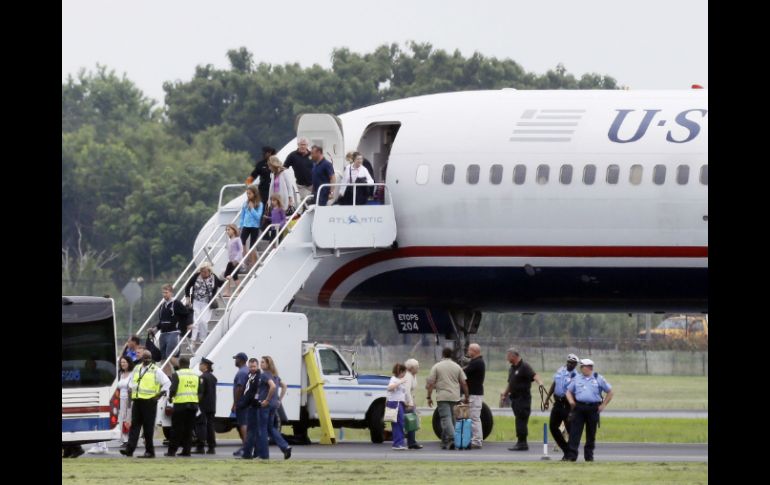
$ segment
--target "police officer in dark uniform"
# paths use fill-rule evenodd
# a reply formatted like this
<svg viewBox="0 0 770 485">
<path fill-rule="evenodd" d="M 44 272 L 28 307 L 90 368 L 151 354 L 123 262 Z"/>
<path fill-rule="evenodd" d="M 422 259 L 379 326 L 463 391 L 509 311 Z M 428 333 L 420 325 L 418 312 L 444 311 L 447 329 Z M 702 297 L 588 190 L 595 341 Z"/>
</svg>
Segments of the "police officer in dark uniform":
<svg viewBox="0 0 770 485">
<path fill-rule="evenodd" d="M 189 358 L 181 357 L 179 361 L 180 369 L 171 376 L 170 396 L 174 405 L 172 417 L 172 433 L 169 447 L 164 456 L 175 456 L 181 443 L 182 451 L 178 456 L 191 456 L 192 434 L 199 402 L 203 389 L 202 380 L 189 367 Z"/>
<path fill-rule="evenodd" d="M 530 392 L 531 382 L 536 381 L 542 387 L 543 383 L 539 375 L 532 369 L 530 365 L 523 361 L 519 351 L 515 348 L 509 348 L 507 352 L 507 358 L 511 366 L 509 370 L 508 385 L 505 391 L 501 395 L 504 400 L 510 394 L 512 408 L 516 421 L 517 444 L 507 449 L 511 451 L 523 451 L 528 450 L 527 438 L 528 432 L 528 420 L 531 413 L 531 394 Z"/>
<path fill-rule="evenodd" d="M 569 429 L 568 417 L 571 409 L 566 396 L 567 387 L 570 381 L 577 376 L 576 367 L 579 360 L 575 354 L 569 354 L 567 360 L 566 365 L 559 368 L 553 376 L 553 382 L 548 392 L 546 399 L 546 406 L 552 394 L 554 397 L 554 404 L 550 414 L 549 423 L 550 433 L 566 457 L 567 443 L 560 430 L 560 426 L 563 422 L 567 430 Z"/>
<path fill-rule="evenodd" d="M 595 446 L 595 436 L 600 414 L 613 397 L 612 387 L 600 374 L 593 372 L 594 362 L 590 359 L 582 359 L 581 364 L 581 375 L 576 376 L 568 385 L 566 394 L 570 405 L 573 409 L 569 433 L 568 451 L 562 459 L 564 461 L 576 461 L 584 424 L 586 429 L 586 441 L 584 447 L 584 453 L 585 461 L 593 461 L 593 454 Z M 602 399 L 602 391 L 608 392 Z"/>
<path fill-rule="evenodd" d="M 198 438 L 198 442 L 197 447 L 194 453 L 202 454 L 204 451 L 204 443 L 208 443 L 208 449 L 205 453 L 210 454 L 215 454 L 216 440 L 214 428 L 214 423 L 216 407 L 216 391 L 217 379 L 213 374 L 213 362 L 204 357 L 199 364 L 199 369 L 201 372 L 201 377 L 203 392 L 199 403 L 200 413 L 196 418 L 196 434 Z"/>
</svg>

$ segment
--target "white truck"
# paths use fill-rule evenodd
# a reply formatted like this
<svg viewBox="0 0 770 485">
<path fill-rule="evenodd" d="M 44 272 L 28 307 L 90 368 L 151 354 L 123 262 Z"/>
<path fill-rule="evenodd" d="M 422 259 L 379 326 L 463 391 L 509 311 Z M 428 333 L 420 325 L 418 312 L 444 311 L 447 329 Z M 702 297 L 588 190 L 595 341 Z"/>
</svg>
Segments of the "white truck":
<svg viewBox="0 0 770 485">
<path fill-rule="evenodd" d="M 309 443 L 307 428 L 319 425 L 319 417 L 313 395 L 303 391 L 309 384 L 303 356 L 313 344 L 308 341 L 308 323 L 305 314 L 249 311 L 243 314 L 221 339 L 206 357 L 214 363 L 213 373 L 218 379 L 217 389 L 216 432 L 227 432 L 235 426 L 235 414 L 231 412 L 233 401 L 233 381 L 237 370 L 233 356 L 243 351 L 250 358 L 258 358 L 268 355 L 273 358 L 280 377 L 287 385 L 287 390 L 283 403 L 284 410 L 293 429 L 296 442 Z M 368 375 L 358 375 L 336 348 L 330 345 L 316 344 L 315 358 L 323 380 L 325 395 L 333 427 L 369 428 L 372 443 L 384 442 L 384 428 L 383 417 L 388 376 Z M 162 411 L 162 406 L 158 413 L 162 426 L 170 426 L 170 421 Z M 197 371 L 199 358 L 192 358 L 191 368 Z"/>
</svg>

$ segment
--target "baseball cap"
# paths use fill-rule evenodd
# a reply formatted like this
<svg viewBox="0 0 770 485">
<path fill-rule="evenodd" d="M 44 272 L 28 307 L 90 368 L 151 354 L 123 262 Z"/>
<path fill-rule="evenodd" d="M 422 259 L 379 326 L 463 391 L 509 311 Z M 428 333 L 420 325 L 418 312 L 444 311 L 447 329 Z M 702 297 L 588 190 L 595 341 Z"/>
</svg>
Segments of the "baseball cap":
<svg viewBox="0 0 770 485">
<path fill-rule="evenodd" d="M 570 362 L 574 362 L 576 363 L 580 361 L 576 354 L 570 353 L 567 358 L 567 361 Z"/>
<path fill-rule="evenodd" d="M 594 362 L 590 359 L 584 359 L 580 362 L 581 366 L 594 366 Z"/>
<path fill-rule="evenodd" d="M 244 352 L 240 352 L 231 358 L 236 359 L 241 359 L 245 361 L 248 361 L 248 357 Z"/>
</svg>

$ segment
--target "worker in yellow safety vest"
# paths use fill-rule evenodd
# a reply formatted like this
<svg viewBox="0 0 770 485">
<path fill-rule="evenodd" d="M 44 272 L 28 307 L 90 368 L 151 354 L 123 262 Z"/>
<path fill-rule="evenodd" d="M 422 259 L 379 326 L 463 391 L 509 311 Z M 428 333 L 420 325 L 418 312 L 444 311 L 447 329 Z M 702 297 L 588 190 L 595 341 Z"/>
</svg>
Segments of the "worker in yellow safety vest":
<svg viewBox="0 0 770 485">
<path fill-rule="evenodd" d="M 177 450 L 181 446 L 182 450 L 178 456 L 191 456 L 192 436 L 196 415 L 199 411 L 198 404 L 203 390 L 202 379 L 189 368 L 190 362 L 188 357 L 181 357 L 179 361 L 180 369 L 171 377 L 170 394 L 173 403 L 172 426 L 172 432 L 168 451 L 163 456 L 177 456 Z"/>
<path fill-rule="evenodd" d="M 138 442 L 140 429 L 143 429 L 145 444 L 145 454 L 139 458 L 155 458 L 153 441 L 158 399 L 169 391 L 171 382 L 164 372 L 154 364 L 150 350 L 144 350 L 142 354 L 142 365 L 135 367 L 129 382 L 129 388 L 132 401 L 132 424 L 129 434 L 126 448 L 119 450 L 121 454 L 132 457 Z"/>
</svg>

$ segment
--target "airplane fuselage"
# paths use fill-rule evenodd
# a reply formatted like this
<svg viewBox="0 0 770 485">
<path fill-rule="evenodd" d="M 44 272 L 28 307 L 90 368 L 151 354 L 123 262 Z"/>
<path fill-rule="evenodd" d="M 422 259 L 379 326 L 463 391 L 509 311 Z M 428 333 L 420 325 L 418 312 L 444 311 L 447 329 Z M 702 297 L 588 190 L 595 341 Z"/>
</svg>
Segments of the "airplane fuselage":
<svg viewBox="0 0 770 485">
<path fill-rule="evenodd" d="M 539 311 L 706 312 L 708 308 L 708 104 L 707 91 L 502 91 L 459 92 L 418 97 L 380 104 L 341 115 L 346 151 L 359 150 L 374 163 L 376 182 L 387 162 L 386 182 L 395 211 L 398 233 L 394 249 L 359 251 L 322 261 L 295 301 L 310 306 L 380 309 L 419 306 L 497 311 Z M 278 153 L 281 159 L 297 147 L 293 140 Z M 398 126 L 395 137 L 376 126 Z"/>
</svg>

